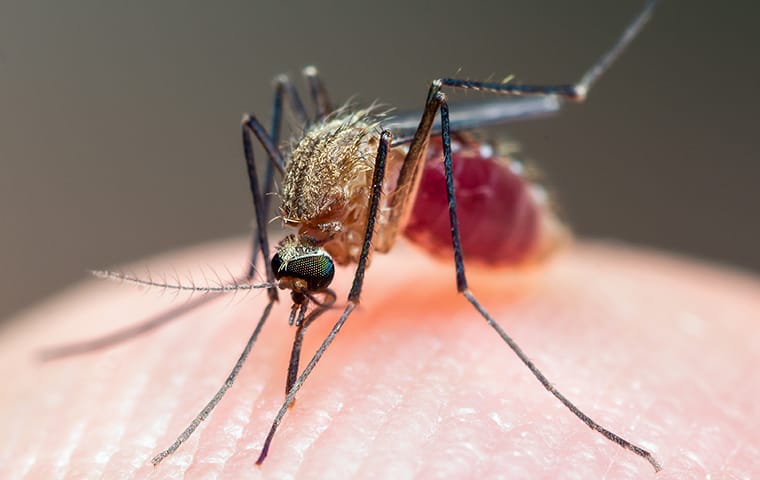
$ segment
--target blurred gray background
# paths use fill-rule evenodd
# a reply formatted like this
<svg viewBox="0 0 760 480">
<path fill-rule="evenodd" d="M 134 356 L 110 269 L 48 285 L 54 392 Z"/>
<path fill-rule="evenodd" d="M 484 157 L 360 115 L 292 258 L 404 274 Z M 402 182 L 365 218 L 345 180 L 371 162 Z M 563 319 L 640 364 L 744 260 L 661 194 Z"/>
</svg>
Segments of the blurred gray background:
<svg viewBox="0 0 760 480">
<path fill-rule="evenodd" d="M 337 102 L 354 95 L 363 102 L 377 100 L 404 109 L 421 108 L 429 80 L 442 75 L 499 80 L 512 73 L 524 83 L 575 82 L 637 12 L 644 1 L 553 1 L 503 0 L 480 3 L 445 0 L 430 3 L 400 1 L 366 2 L 184 2 L 0 1 L 0 319 L 85 276 L 87 269 L 114 265 L 175 247 L 248 232 L 252 212 L 241 150 L 239 124 L 243 111 L 269 120 L 272 76 L 283 71 L 297 77 L 303 65 L 317 64 Z M 524 123 L 499 130 L 520 141 L 525 155 L 542 167 L 579 235 L 614 238 L 759 271 L 760 263 L 758 128 L 760 124 L 758 2 L 662 1 L 653 22 L 593 91 L 587 104 L 570 107 L 557 118 Z"/>
</svg>

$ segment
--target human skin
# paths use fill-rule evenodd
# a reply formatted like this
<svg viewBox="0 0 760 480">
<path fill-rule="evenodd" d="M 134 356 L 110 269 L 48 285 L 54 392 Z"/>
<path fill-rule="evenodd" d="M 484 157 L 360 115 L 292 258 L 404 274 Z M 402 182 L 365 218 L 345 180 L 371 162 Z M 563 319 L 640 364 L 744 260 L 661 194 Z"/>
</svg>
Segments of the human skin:
<svg viewBox="0 0 760 480">
<path fill-rule="evenodd" d="M 258 319 L 267 295 L 262 291 L 214 301 L 153 332 L 104 350 L 43 363 L 35 357 L 40 348 L 98 336 L 184 302 L 165 292 L 96 280 L 77 286 L 10 321 L 0 337 L 0 372 L 4 381 L 0 403 L 0 479 L 109 478 L 305 478 L 485 478 L 618 479 L 751 478 L 760 475 L 760 381 L 760 281 L 748 275 L 627 247 L 580 243 L 532 272 L 499 273 L 469 272 L 472 291 L 558 388 L 596 421 L 653 452 L 664 468 L 657 476 L 649 463 L 592 432 L 545 390 L 454 287 L 453 268 L 406 246 L 372 259 L 360 305 L 305 384 L 281 426 L 263 466 L 254 465 L 272 419 L 284 397 L 285 374 L 294 330 L 286 324 L 290 297 L 284 291 L 236 383 L 203 425 L 176 453 L 154 468 L 149 459 L 174 440 L 223 382 Z M 226 266 L 236 272 L 247 248 L 238 241 L 204 246 L 141 262 L 134 271 L 189 273 L 204 284 L 198 265 Z M 303 352 L 311 354 L 334 322 L 337 312 L 324 315 L 309 329 Z M 343 305 L 353 270 L 339 270 L 333 284 Z"/>
</svg>

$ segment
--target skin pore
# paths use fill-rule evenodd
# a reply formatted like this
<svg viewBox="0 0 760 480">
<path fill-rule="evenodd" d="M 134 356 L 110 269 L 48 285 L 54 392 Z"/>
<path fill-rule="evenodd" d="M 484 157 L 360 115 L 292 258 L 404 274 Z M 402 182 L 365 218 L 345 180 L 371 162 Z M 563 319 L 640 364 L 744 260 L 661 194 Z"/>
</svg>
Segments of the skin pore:
<svg viewBox="0 0 760 480">
<path fill-rule="evenodd" d="M 403 244 L 388 255 L 375 255 L 367 273 L 362 302 L 304 386 L 282 424 L 262 467 L 254 464 L 273 417 L 284 397 L 285 376 L 294 329 L 287 325 L 290 297 L 284 291 L 237 381 L 200 429 L 173 455 L 154 468 L 149 459 L 172 442 L 220 386 L 240 353 L 266 301 L 265 292 L 239 293 L 212 302 L 155 331 L 108 349 L 45 363 L 34 356 L 43 347 L 90 338 L 127 326 L 186 300 L 169 292 L 93 280 L 77 286 L 9 321 L 0 333 L 0 372 L 6 384 L 0 391 L 0 478 L 239 478 L 656 478 L 651 465 L 592 432 L 547 392 L 455 289 L 453 265 L 434 260 Z M 594 419 L 624 437 L 651 450 L 664 467 L 657 478 L 750 478 L 760 472 L 760 375 L 760 281 L 748 275 L 641 250 L 605 244 L 578 243 L 535 271 L 510 274 L 468 271 L 471 289 L 557 388 Z M 247 246 L 236 241 L 206 245 L 142 261 L 131 270 L 140 275 L 148 265 L 153 278 L 193 275 L 197 284 L 214 283 L 217 277 L 201 264 L 238 271 Z M 304 364 L 336 319 L 337 310 L 324 315 L 309 328 L 304 345 Z M 343 306 L 353 270 L 339 269 L 333 286 Z"/>
</svg>

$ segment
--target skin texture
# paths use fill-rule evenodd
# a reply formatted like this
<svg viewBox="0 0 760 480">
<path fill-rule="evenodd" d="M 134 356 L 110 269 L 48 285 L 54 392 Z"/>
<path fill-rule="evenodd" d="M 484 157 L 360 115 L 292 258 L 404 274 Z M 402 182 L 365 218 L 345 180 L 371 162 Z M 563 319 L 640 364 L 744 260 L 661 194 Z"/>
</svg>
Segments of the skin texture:
<svg viewBox="0 0 760 480">
<path fill-rule="evenodd" d="M 43 364 L 33 356 L 42 347 L 96 336 L 130 324 L 184 300 L 171 294 L 93 279 L 19 316 L 0 336 L 0 371 L 5 382 L 0 394 L 0 479 L 110 478 L 300 478 L 579 478 L 656 478 L 650 464 L 593 433 L 547 393 L 454 288 L 453 268 L 402 244 L 389 255 L 375 257 L 367 275 L 362 303 L 305 385 L 283 423 L 263 467 L 253 466 L 271 421 L 284 396 L 285 375 L 293 329 L 287 325 L 288 295 L 283 294 L 238 380 L 206 422 L 179 451 L 154 468 L 149 458 L 170 444 L 218 388 L 232 366 L 259 316 L 266 294 L 240 293 L 204 306 L 161 329 L 106 350 Z M 754 368 L 760 364 L 760 281 L 747 275 L 648 252 L 600 244 L 581 244 L 570 247 L 544 267 L 522 275 L 470 272 L 471 289 L 556 386 L 590 416 L 623 436 L 652 450 L 664 467 L 657 479 L 712 478 L 751 478 L 760 474 L 760 380 Z M 179 272 L 205 283 L 196 265 L 227 266 L 237 273 L 247 246 L 237 241 L 208 245 L 140 262 L 133 272 Z M 309 329 L 303 351 L 311 354 L 338 314 L 330 312 Z M 351 271 L 339 269 L 334 284 L 341 305 L 350 284 Z"/>
</svg>

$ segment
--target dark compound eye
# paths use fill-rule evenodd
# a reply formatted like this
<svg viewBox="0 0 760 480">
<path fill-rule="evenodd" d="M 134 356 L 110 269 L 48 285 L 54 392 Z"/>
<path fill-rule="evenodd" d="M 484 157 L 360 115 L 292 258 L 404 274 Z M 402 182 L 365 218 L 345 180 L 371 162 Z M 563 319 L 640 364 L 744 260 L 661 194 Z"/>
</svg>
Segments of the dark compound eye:
<svg viewBox="0 0 760 480">
<path fill-rule="evenodd" d="M 334 276 L 335 270 L 334 264 L 330 256 L 325 253 L 311 253 L 304 255 L 295 257 L 285 261 L 280 251 L 273 256 L 271 263 L 275 276 L 278 280 L 283 277 L 292 277 L 304 280 L 309 291 L 317 291 L 325 289 L 331 282 Z"/>
</svg>

